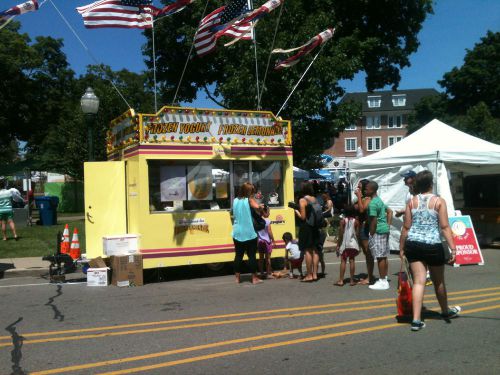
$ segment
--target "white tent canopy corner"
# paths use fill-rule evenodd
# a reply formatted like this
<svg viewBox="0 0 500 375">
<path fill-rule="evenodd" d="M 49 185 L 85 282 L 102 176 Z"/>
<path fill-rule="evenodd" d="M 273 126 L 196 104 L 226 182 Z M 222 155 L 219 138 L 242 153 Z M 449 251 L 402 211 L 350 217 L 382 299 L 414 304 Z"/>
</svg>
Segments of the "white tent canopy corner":
<svg viewBox="0 0 500 375">
<path fill-rule="evenodd" d="M 417 131 L 395 144 L 374 154 L 354 160 L 350 162 L 350 180 L 354 187 L 361 178 L 376 181 L 379 186 L 379 194 L 386 204 L 394 210 L 402 209 L 405 204 L 405 199 L 408 191 L 402 181 L 401 174 L 411 169 L 417 172 L 427 169 L 435 174 L 435 192 L 446 200 L 448 208 L 449 215 L 454 215 L 454 205 L 450 187 L 449 172 L 462 172 L 464 176 L 471 175 L 491 174 L 500 172 L 500 146 L 470 135 L 452 127 L 438 120 L 434 119 Z M 391 249 L 395 249 L 399 238 L 399 230 L 391 238 Z M 401 221 L 396 219 L 393 224 L 398 230 L 401 226 Z"/>
</svg>

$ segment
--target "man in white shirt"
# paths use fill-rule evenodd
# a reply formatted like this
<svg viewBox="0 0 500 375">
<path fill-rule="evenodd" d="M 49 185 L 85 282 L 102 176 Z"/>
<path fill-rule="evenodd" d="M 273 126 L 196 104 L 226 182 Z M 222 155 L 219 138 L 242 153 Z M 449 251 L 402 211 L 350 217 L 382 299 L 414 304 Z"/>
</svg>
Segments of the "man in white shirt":
<svg viewBox="0 0 500 375">
<path fill-rule="evenodd" d="M 2 230 L 3 238 L 4 241 L 7 241 L 6 232 L 6 224 L 8 223 L 13 233 L 15 240 L 19 240 L 18 239 L 15 226 L 13 219 L 13 213 L 12 200 L 19 202 L 23 202 L 24 201 L 21 195 L 17 189 L 7 189 L 7 182 L 1 179 L 0 184 L 0 218 Z"/>
</svg>

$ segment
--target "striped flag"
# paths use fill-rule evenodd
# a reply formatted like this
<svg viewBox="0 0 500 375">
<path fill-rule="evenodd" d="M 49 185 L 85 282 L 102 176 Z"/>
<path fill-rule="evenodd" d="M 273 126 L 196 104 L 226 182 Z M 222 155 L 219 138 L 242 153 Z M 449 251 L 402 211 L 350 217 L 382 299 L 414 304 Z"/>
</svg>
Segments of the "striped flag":
<svg viewBox="0 0 500 375">
<path fill-rule="evenodd" d="M 155 16 L 168 16 L 176 13 L 181 11 L 186 8 L 186 6 L 194 2 L 196 0 L 178 0 L 163 8 L 158 10 Z"/>
<path fill-rule="evenodd" d="M 253 35 L 253 29 L 259 20 L 264 17 L 282 4 L 284 0 L 269 0 L 258 8 L 255 9 L 245 14 L 234 22 L 228 29 L 223 32 L 219 32 L 218 34 L 230 36 L 234 38 L 234 40 L 224 45 L 227 46 L 233 44 L 242 39 L 251 39 Z"/>
<path fill-rule="evenodd" d="M 84 22 L 85 28 L 131 28 L 148 29 L 152 27 L 153 17 L 159 10 L 157 7 L 151 6 L 152 0 L 100 0 L 90 4 L 75 9 L 82 15 Z"/>
<path fill-rule="evenodd" d="M 286 53 L 293 52 L 299 50 L 299 52 L 285 60 L 278 62 L 274 69 L 277 70 L 290 67 L 300 62 L 302 58 L 311 53 L 314 49 L 330 40 L 333 36 L 335 29 L 330 29 L 330 28 L 317 35 L 311 39 L 305 44 L 301 46 L 294 48 L 286 50 L 282 49 L 276 49 L 271 52 L 274 53 Z"/>
<path fill-rule="evenodd" d="M 19 4 L 4 11 L 0 12 L 0 29 L 6 26 L 12 19 L 14 17 L 28 12 L 32 12 L 38 10 L 39 6 L 37 0 L 31 0 L 23 3 Z"/>
<path fill-rule="evenodd" d="M 243 25 L 240 27 L 234 27 L 233 25 L 239 18 L 243 14 L 248 11 L 248 0 L 233 0 L 227 5 L 217 9 L 202 19 L 194 41 L 197 55 L 201 57 L 214 51 L 216 47 L 216 43 L 219 38 L 224 35 L 229 37 L 247 39 L 251 39 L 251 29 L 250 25 Z"/>
</svg>

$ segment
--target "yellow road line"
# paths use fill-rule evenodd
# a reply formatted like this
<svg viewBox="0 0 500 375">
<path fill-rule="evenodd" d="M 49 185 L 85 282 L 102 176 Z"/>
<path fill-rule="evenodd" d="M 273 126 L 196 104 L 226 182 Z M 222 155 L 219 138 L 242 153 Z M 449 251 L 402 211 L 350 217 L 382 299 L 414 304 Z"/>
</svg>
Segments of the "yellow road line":
<svg viewBox="0 0 500 375">
<path fill-rule="evenodd" d="M 334 307 L 360 305 L 383 302 L 393 302 L 395 297 L 389 298 L 368 300 L 344 302 L 339 303 L 319 305 L 295 307 L 269 310 L 264 310 L 227 314 L 187 318 L 173 320 L 169 320 L 153 322 L 147 322 L 109 326 L 67 330 L 27 333 L 23 333 L 23 337 L 27 338 L 30 337 L 60 335 L 74 333 L 80 333 L 122 329 L 123 328 L 132 328 L 148 326 L 154 326 L 178 323 L 200 321 L 226 318 L 239 317 L 253 315 L 261 315 L 294 311 L 299 311 Z M 488 287 L 490 288 L 475 289 L 463 291 L 449 292 L 448 295 L 460 295 L 469 293 L 491 291 L 496 290 L 500 290 L 500 287 Z M 11 340 L 11 336 L 0 336 L 0 340 Z"/>
<path fill-rule="evenodd" d="M 317 341 L 339 337 L 364 333 L 369 332 L 388 329 L 397 327 L 402 325 L 394 322 L 393 324 L 389 324 L 359 329 L 309 337 L 273 343 L 265 344 L 257 346 L 238 349 L 182 359 L 151 365 L 142 366 L 138 367 L 102 373 L 99 375 L 115 375 L 128 374 L 146 371 L 189 363 L 197 362 L 217 358 L 225 357 L 245 353 L 274 348 L 299 344 L 309 342 Z M 500 308 L 500 304 L 498 305 L 480 308 L 468 311 L 466 314 L 477 312 L 492 310 Z"/>
<path fill-rule="evenodd" d="M 394 319 L 394 314 L 379 317 L 336 323 L 326 325 L 303 328 L 292 330 L 261 335 L 223 341 L 207 344 L 177 349 L 131 357 L 105 361 L 72 366 L 37 372 L 31 374 L 43 375 L 54 374 L 71 371 L 75 371 L 124 363 L 167 356 L 177 354 L 223 346 L 278 337 L 291 335 L 327 329 L 342 327 L 352 325 L 362 324 L 389 319 Z M 464 306 L 500 300 L 500 298 L 489 299 L 464 303 L 460 304 Z M 468 310 L 469 313 L 476 310 Z"/>
<path fill-rule="evenodd" d="M 155 333 L 176 330 L 205 327 L 209 327 L 242 323 L 247 323 L 268 320 L 303 317 L 306 316 L 315 316 L 336 313 L 350 312 L 370 310 L 394 307 L 394 297 L 390 303 L 380 305 L 328 310 L 297 313 L 284 314 L 269 316 L 263 316 L 250 318 L 221 321 L 198 323 L 175 326 L 160 327 L 136 330 L 102 333 L 98 334 L 67 336 L 28 340 L 23 341 L 23 345 L 45 343 L 54 342 L 73 341 L 91 339 L 130 335 L 134 334 Z M 0 343 L 0 348 L 13 346 L 11 342 Z M 468 296 L 451 298 L 450 300 L 469 298 Z M 496 299 L 484 300 L 486 302 L 500 300 L 500 296 Z M 431 304 L 435 301 L 429 301 Z M 500 293 L 495 294 L 500 295 Z"/>
</svg>

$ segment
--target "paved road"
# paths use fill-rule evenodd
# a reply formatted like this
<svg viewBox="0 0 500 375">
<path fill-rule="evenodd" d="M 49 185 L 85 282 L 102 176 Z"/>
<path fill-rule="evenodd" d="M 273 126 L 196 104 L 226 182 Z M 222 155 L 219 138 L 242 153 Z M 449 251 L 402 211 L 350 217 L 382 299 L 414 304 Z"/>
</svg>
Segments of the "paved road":
<svg viewBox="0 0 500 375">
<path fill-rule="evenodd" d="M 407 324 L 398 324 L 395 319 L 396 276 L 389 291 L 376 292 L 360 286 L 338 288 L 331 285 L 337 276 L 338 266 L 334 254 L 327 254 L 328 276 L 315 284 L 305 284 L 292 279 L 271 280 L 254 287 L 248 282 L 238 285 L 234 284 L 232 276 L 203 277 L 152 284 L 136 288 L 89 288 L 82 284 L 48 285 L 44 279 L 24 278 L 0 280 L 0 374 L 122 374 L 135 373 L 158 374 L 303 374 L 307 372 L 318 374 L 393 374 L 397 373 L 454 374 L 500 374 L 500 250 L 484 250 L 486 265 L 457 268 L 447 267 L 447 276 L 451 303 L 462 305 L 464 316 L 449 323 L 428 317 L 426 330 L 412 334 Z M 431 310 L 437 306 L 429 287 L 426 304 Z M 394 257 L 391 261 L 391 274 L 399 269 L 399 260 Z M 357 264 L 359 273 L 366 270 L 361 262 Z"/>
</svg>

